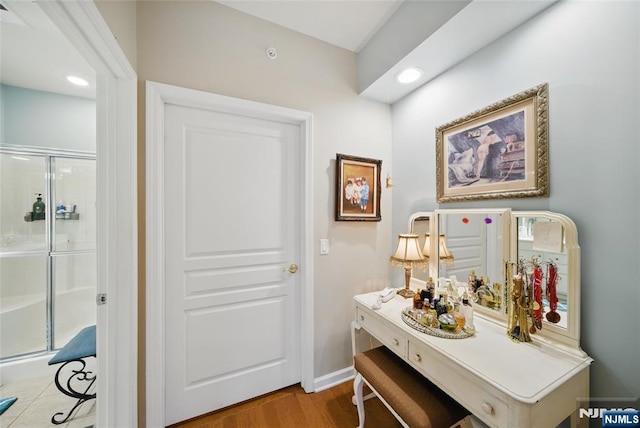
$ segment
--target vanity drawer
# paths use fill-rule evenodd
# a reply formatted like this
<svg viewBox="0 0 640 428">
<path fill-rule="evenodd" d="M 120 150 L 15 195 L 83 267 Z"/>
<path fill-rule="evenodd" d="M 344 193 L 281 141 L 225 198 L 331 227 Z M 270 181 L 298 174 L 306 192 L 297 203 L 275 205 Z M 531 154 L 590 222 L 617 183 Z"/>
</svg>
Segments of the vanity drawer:
<svg viewBox="0 0 640 428">
<path fill-rule="evenodd" d="M 426 377 L 446 392 L 475 415 L 492 426 L 504 427 L 508 426 L 508 406 L 504 401 L 497 397 L 500 393 L 496 390 L 494 395 L 492 389 L 486 383 L 479 380 L 471 373 L 465 373 L 464 369 L 442 359 L 447 357 L 440 356 L 437 352 L 409 339 L 408 346 L 408 360 L 416 368 L 425 373 Z"/>
<path fill-rule="evenodd" d="M 406 358 L 407 340 L 400 332 L 388 327 L 380 321 L 376 319 L 376 317 L 360 307 L 356 307 L 356 322 L 360 324 L 363 328 L 388 348 L 403 358 Z"/>
</svg>

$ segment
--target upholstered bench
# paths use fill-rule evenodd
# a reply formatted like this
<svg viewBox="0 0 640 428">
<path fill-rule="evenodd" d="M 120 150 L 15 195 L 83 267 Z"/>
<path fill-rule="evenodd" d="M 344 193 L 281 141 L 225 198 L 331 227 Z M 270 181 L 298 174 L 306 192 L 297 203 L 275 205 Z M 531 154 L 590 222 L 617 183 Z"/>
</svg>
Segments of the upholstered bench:
<svg viewBox="0 0 640 428">
<path fill-rule="evenodd" d="M 354 383 L 355 402 L 357 406 L 359 419 L 359 428 L 363 428 L 365 419 L 363 389 L 365 382 L 370 388 L 401 423 L 404 427 L 419 428 L 444 428 L 458 425 L 470 413 L 455 401 L 421 375 L 386 347 L 380 347 L 368 351 L 356 354 L 354 358 L 354 366 L 357 374 Z"/>
<path fill-rule="evenodd" d="M 77 400 L 75 404 L 64 418 L 58 419 L 59 416 L 64 416 L 64 412 L 58 412 L 52 416 L 51 421 L 54 424 L 61 424 L 67 421 L 81 404 L 89 400 L 96 398 L 96 394 L 90 391 L 96 379 L 96 375 L 87 369 L 85 359 L 89 357 L 96 357 L 96 325 L 84 328 L 75 336 L 49 360 L 48 365 L 62 364 L 56 373 L 54 380 L 57 387 L 62 393 Z M 82 390 L 77 389 L 78 385 L 82 385 Z M 69 366 L 68 370 L 64 369 Z"/>
</svg>

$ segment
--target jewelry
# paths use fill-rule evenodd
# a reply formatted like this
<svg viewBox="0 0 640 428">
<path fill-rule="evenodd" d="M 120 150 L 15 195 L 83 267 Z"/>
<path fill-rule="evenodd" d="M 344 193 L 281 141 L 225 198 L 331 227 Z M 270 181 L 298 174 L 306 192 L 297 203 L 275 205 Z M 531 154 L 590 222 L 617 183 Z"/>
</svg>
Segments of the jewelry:
<svg viewBox="0 0 640 428">
<path fill-rule="evenodd" d="M 546 293 L 549 301 L 550 311 L 546 314 L 546 318 L 549 322 L 553 323 L 557 323 L 561 320 L 561 315 L 556 311 L 558 302 L 557 291 L 557 280 L 558 282 L 557 266 L 552 262 L 549 263 L 548 271 Z"/>
</svg>

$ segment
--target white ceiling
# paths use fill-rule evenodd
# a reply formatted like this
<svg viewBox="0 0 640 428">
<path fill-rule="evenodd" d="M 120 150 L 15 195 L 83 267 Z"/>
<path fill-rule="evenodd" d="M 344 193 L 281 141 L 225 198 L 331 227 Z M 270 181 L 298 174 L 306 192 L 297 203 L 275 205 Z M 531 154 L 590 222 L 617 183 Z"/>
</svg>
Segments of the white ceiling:
<svg viewBox="0 0 640 428">
<path fill-rule="evenodd" d="M 95 72 L 50 21 L 35 2 L 23 0 L 0 0 L 9 11 L 0 11 L 0 82 L 8 85 L 89 98 L 95 98 Z M 362 47 L 404 0 L 284 0 L 232 0 L 219 2 L 225 5 L 355 52 Z M 68 74 L 74 74 L 92 82 L 88 88 L 77 87 L 65 81 Z"/>
<path fill-rule="evenodd" d="M 559 0 L 511 0 L 507 1 L 473 0 L 451 19 L 442 21 L 437 30 L 360 93 L 365 97 L 387 103 L 393 103 L 477 51 L 523 23 Z M 402 5 L 403 0 L 218 0 L 218 2 L 235 9 L 358 53 L 373 36 Z M 397 82 L 394 77 L 406 67 L 417 67 L 423 70 L 422 78 L 412 84 L 404 85 Z M 433 7 L 438 7 L 438 2 L 433 2 Z M 428 2 L 431 0 L 410 0 Z"/>
<path fill-rule="evenodd" d="M 35 2 L 22 0 L 0 0 L 0 1 L 10 12 L 0 11 L 0 81 L 7 85 L 22 87 L 88 98 L 95 98 L 95 72 L 53 24 Z M 83 78 L 91 83 L 88 87 L 79 87 L 67 82 L 66 77 L 69 73 Z"/>
<path fill-rule="evenodd" d="M 224 5 L 271 22 L 354 52 L 358 52 L 397 9 L 404 0 L 251 0 L 223 0 L 218 2 Z"/>
<path fill-rule="evenodd" d="M 365 97 L 388 103 L 393 103 L 481 48 L 527 20 L 558 0 L 512 0 L 506 1 L 474 0 L 409 53 L 398 61 L 362 92 Z M 33 1 L 21 0 L 0 0 L 12 13 L 0 12 L 0 54 L 0 81 L 5 84 L 90 98 L 95 97 L 95 73 Z M 357 53 L 402 5 L 405 0 L 220 0 L 219 3 Z M 399 85 L 394 78 L 401 68 L 418 65 L 425 72 L 420 80 L 410 85 Z M 68 74 L 74 74 L 89 80 L 92 84 L 88 89 L 70 85 L 64 77 Z M 482 27 L 474 24 L 481 21 Z"/>
</svg>

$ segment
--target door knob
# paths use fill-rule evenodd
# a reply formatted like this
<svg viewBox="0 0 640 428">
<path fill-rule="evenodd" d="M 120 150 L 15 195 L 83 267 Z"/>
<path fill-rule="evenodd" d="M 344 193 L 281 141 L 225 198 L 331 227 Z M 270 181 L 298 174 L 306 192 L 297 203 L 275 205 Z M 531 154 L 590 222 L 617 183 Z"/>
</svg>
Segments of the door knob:
<svg viewBox="0 0 640 428">
<path fill-rule="evenodd" d="M 298 267 L 296 264 L 292 264 L 287 268 L 282 270 L 284 271 L 282 272 L 286 271 L 291 272 L 289 273 L 294 274 L 298 271 Z"/>
</svg>

